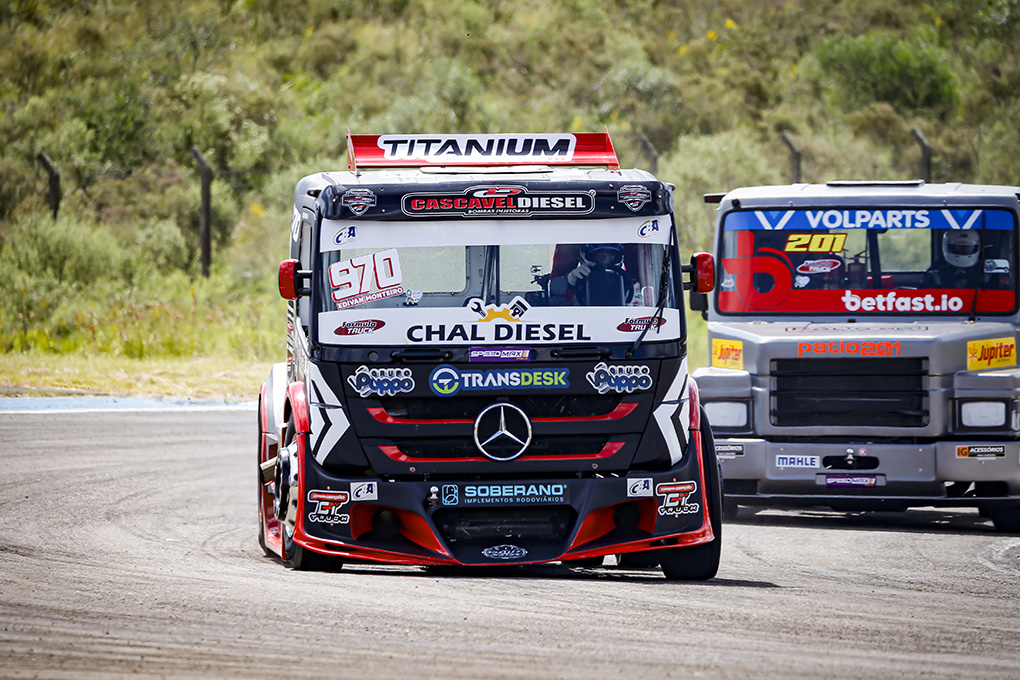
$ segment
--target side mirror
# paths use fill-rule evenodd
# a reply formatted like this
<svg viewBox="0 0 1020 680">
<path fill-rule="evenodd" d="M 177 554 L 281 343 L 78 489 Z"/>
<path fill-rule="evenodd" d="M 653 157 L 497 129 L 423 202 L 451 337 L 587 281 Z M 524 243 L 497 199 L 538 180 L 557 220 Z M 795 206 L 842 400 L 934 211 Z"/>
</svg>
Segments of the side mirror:
<svg viewBox="0 0 1020 680">
<path fill-rule="evenodd" d="M 302 279 L 308 281 L 311 276 L 311 272 L 298 269 L 299 261 L 295 259 L 289 259 L 281 262 L 279 270 L 278 283 L 279 290 L 281 297 L 287 300 L 297 300 L 299 297 L 310 294 L 310 287 L 302 285 Z"/>
<path fill-rule="evenodd" d="M 691 256 L 691 264 L 681 266 L 683 273 L 691 275 L 689 280 L 684 280 L 684 289 L 703 294 L 713 291 L 715 284 L 715 273 L 714 258 L 710 253 L 700 252 Z"/>
</svg>

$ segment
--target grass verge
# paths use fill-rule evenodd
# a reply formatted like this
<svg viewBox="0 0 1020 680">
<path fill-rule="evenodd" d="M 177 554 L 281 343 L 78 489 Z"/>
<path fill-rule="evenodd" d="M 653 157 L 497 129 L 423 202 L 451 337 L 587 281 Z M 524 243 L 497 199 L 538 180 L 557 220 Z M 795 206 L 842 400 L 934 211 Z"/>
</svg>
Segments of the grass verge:
<svg viewBox="0 0 1020 680">
<path fill-rule="evenodd" d="M 175 357 L 134 359 L 107 355 L 89 356 L 30 352 L 0 354 L 0 396 L 116 396 L 169 397 L 240 402 L 257 400 L 260 386 L 269 374 L 271 363 L 251 362 L 232 357 Z"/>
</svg>

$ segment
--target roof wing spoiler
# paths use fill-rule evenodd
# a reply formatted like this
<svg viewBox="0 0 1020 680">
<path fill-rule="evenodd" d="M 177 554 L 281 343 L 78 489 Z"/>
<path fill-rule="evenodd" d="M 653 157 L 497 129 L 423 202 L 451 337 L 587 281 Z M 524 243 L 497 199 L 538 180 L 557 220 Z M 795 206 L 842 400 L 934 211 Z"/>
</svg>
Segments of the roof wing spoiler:
<svg viewBox="0 0 1020 680">
<path fill-rule="evenodd" d="M 545 134 L 528 133 L 498 134 L 368 135 L 347 133 L 348 169 L 355 173 L 364 168 L 409 168 L 413 167 L 537 165 L 556 166 L 599 166 L 615 171 L 621 168 L 607 128 L 604 132 Z"/>
</svg>

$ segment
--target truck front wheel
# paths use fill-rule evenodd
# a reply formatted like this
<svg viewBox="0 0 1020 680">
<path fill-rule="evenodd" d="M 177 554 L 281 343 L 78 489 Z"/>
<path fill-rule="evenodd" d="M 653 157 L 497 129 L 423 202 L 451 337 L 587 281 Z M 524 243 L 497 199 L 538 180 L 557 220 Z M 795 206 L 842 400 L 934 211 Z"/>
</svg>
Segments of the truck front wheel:
<svg viewBox="0 0 1020 680">
<path fill-rule="evenodd" d="M 994 526 L 998 531 L 1006 533 L 1020 533 L 1020 504 L 999 505 L 990 509 L 989 513 Z"/>
<path fill-rule="evenodd" d="M 670 580 L 707 580 L 716 576 L 720 560 L 722 540 L 722 513 L 723 509 L 721 468 L 715 452 L 714 440 L 705 410 L 701 409 L 702 452 L 706 486 L 704 495 L 707 501 L 714 537 L 711 542 L 694 546 L 668 549 L 655 552 L 660 558 L 660 566 L 666 578 Z"/>
</svg>

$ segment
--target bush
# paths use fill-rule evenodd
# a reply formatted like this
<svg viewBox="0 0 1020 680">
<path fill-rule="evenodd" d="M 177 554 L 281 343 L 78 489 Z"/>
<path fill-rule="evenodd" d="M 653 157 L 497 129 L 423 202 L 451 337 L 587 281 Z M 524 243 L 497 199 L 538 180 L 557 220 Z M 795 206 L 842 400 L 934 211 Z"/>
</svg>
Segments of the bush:
<svg viewBox="0 0 1020 680">
<path fill-rule="evenodd" d="M 835 37 L 824 40 L 817 49 L 816 56 L 823 70 L 836 79 L 842 90 L 847 108 L 851 110 L 876 101 L 887 102 L 902 111 L 929 109 L 944 117 L 955 109 L 959 101 L 956 83 L 944 51 L 917 38 L 903 39 L 873 33 L 854 38 Z"/>
</svg>

